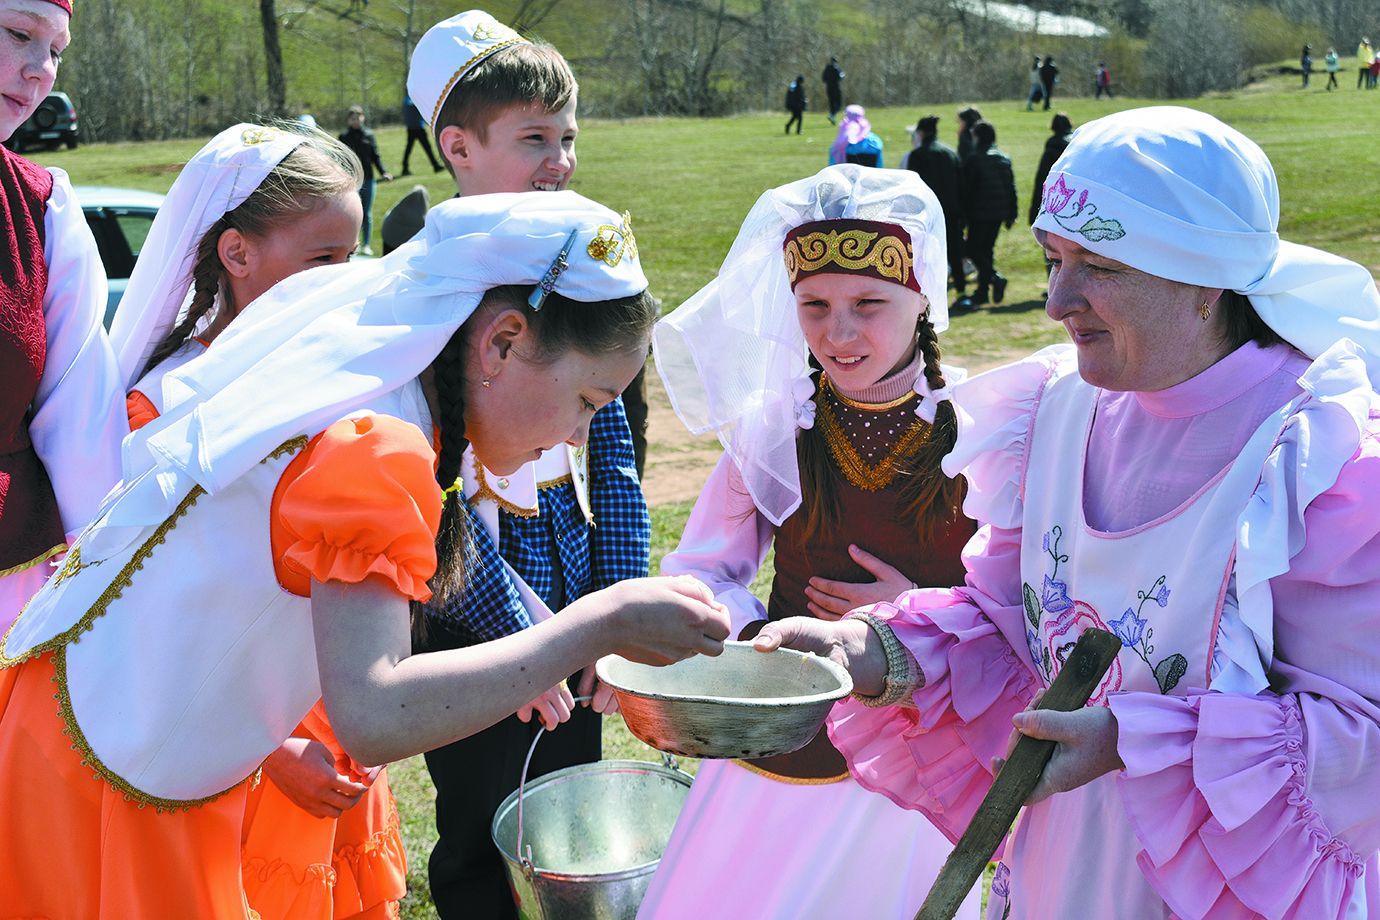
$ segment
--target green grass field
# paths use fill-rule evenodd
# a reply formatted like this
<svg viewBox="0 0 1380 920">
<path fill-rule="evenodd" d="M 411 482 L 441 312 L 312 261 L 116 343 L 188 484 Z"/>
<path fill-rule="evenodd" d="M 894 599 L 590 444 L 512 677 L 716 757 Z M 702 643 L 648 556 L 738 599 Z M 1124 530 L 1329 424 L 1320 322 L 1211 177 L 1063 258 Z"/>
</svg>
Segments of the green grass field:
<svg viewBox="0 0 1380 920">
<path fill-rule="evenodd" d="M 583 124 L 576 189 L 617 209 L 631 211 L 652 289 L 672 308 L 712 277 L 752 202 L 767 188 L 808 175 L 825 165 L 833 130 L 821 114 L 811 113 L 803 136 L 781 136 L 785 115 L 748 115 L 717 120 L 589 121 Z M 1317 80 L 1309 91 L 1298 90 L 1294 78 L 1280 77 L 1234 93 L 1195 100 L 1192 104 L 1231 123 L 1260 143 L 1275 163 L 1281 189 L 1282 237 L 1326 248 L 1380 272 L 1380 204 L 1375 197 L 1375 121 L 1380 112 L 1380 94 L 1343 90 L 1328 95 Z M 944 340 L 946 353 L 955 364 L 988 365 L 1063 338 L 1063 331 L 1045 318 L 1040 293 L 1044 283 L 1043 259 L 1029 232 L 1019 225 L 998 242 L 998 265 L 1012 278 L 1006 304 L 957 318 Z M 199 140 L 96 146 L 33 156 L 42 163 L 66 168 L 77 184 L 102 184 L 165 191 Z M 412 893 L 404 906 L 404 917 L 432 917 L 425 883 L 425 856 L 431 845 L 430 784 L 419 757 L 391 767 L 409 848 Z M 980 106 L 999 132 L 999 145 L 1013 158 L 1024 216 L 1034 168 L 1048 130 L 1049 117 L 1012 101 Z M 873 126 L 887 144 L 887 165 L 895 165 L 909 145 L 906 129 L 923 113 L 941 113 L 941 138 L 952 142 L 957 105 L 870 110 Z M 672 504 L 653 508 L 653 566 L 675 544 L 690 505 Z M 605 733 L 606 756 L 654 759 L 655 753 L 630 737 L 619 719 L 609 719 Z M 1112 101 L 1066 100 L 1060 106 L 1077 124 L 1146 101 L 1120 98 Z M 404 132 L 389 128 L 379 132 L 385 164 L 399 170 Z M 376 228 L 383 212 L 413 185 L 413 177 L 380 187 L 375 206 Z M 447 174 L 419 176 L 435 202 L 452 193 Z"/>
</svg>

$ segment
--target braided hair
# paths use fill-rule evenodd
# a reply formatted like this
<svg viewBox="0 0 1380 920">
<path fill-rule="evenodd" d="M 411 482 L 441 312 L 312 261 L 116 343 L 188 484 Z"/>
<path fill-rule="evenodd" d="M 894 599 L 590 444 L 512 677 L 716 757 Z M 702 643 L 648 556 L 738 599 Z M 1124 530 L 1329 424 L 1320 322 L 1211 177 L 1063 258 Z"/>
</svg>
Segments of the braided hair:
<svg viewBox="0 0 1380 920">
<path fill-rule="evenodd" d="M 193 296 L 185 317 L 171 330 L 154 350 L 141 375 L 148 373 L 185 344 L 198 326 L 214 307 L 221 286 L 223 269 L 218 250 L 220 235 L 231 226 L 227 215 L 222 215 L 203 236 L 198 244 L 192 273 L 193 285 Z M 233 315 L 236 311 L 228 284 L 223 295 L 226 309 Z"/>
<path fill-rule="evenodd" d="M 543 362 L 572 349 L 591 355 L 647 350 L 651 329 L 659 315 L 659 302 L 646 291 L 628 297 L 596 302 L 575 301 L 556 292 L 549 293 L 540 312 L 528 312 L 526 305 L 532 286 L 510 285 L 489 289 L 475 314 L 455 332 L 431 365 L 437 397 L 440 447 L 436 478 L 442 489 L 450 489 L 460 475 L 462 456 L 468 445 L 465 416 L 465 357 L 472 329 L 483 325 L 496 309 L 518 309 L 524 312 L 536 348 L 523 359 Z M 412 624 L 414 645 L 424 645 L 426 637 L 424 608 L 445 609 L 464 593 L 466 571 L 473 558 L 473 538 L 462 494 L 452 490 L 446 496 L 436 540 L 437 568 L 429 583 L 433 597 L 425 606 L 414 602 Z"/>
<path fill-rule="evenodd" d="M 918 535 L 926 541 L 937 540 L 947 527 L 959 517 L 964 490 L 963 481 L 946 477 L 941 468 L 942 458 L 953 449 L 957 435 L 957 422 L 952 402 L 944 401 L 937 404 L 935 417 L 929 436 L 911 456 L 898 459 L 897 472 L 903 480 L 900 493 L 904 514 L 914 520 Z M 835 483 L 841 475 L 831 460 L 825 439 L 817 426 L 799 431 L 797 447 L 806 541 L 833 528 L 842 519 L 842 509 Z M 926 311 L 918 318 L 916 346 L 921 354 L 926 380 L 932 390 L 942 389 L 946 383 L 941 367 L 938 337 Z M 822 366 L 811 353 L 809 362 L 817 388 Z"/>
</svg>

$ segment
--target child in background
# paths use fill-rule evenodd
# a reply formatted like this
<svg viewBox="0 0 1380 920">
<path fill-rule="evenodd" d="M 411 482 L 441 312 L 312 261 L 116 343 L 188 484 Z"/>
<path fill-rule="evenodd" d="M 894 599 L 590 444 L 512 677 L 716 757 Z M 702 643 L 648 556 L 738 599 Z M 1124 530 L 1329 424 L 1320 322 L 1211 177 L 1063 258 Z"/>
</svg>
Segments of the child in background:
<svg viewBox="0 0 1380 920">
<path fill-rule="evenodd" d="M 220 133 L 187 163 L 161 206 L 112 326 L 112 335 L 127 386 L 131 428 L 138 430 L 159 417 L 163 405 L 162 378 L 205 352 L 243 309 L 282 279 L 303 270 L 346 261 L 357 245 L 361 217 L 359 164 L 349 149 L 320 132 L 237 124 Z M 369 770 L 343 752 L 319 701 L 289 739 L 264 761 L 265 781 L 249 793 L 241 853 L 247 902 L 265 920 L 389 917 L 406 892 L 406 862 L 396 809 L 385 770 Z"/>
<path fill-rule="evenodd" d="M 463 647 L 520 632 L 590 592 L 647 573 L 651 526 L 635 467 L 633 444 L 621 400 L 615 398 L 592 417 L 587 444 L 553 443 L 540 459 L 501 476 L 467 453 L 464 477 L 465 511 L 481 565 L 462 599 L 426 608 L 427 630 L 419 651 Z M 417 44 L 409 72 L 408 93 L 428 120 L 462 198 L 497 192 L 553 192 L 567 186 L 576 167 L 577 84 L 564 58 L 550 45 L 530 42 L 480 10 L 461 13 L 432 27 Z M 517 787 L 524 756 L 542 724 L 556 731 L 537 746 L 529 777 L 601 759 L 602 713 L 615 706 L 610 693 L 596 688 L 592 668 L 571 678 L 579 696 L 593 696 L 592 705 L 576 707 L 564 682 L 492 728 L 425 755 L 437 792 L 438 841 L 430 858 L 429 883 L 440 917 L 515 917 L 506 869 L 489 836 L 493 814 L 504 798 Z M 610 242 L 632 236 L 628 221 L 619 220 L 604 228 Z"/>
<path fill-rule="evenodd" d="M 655 335 L 657 365 L 681 419 L 695 432 L 716 431 L 726 450 L 694 507 L 678 548 L 663 560 L 663 573 L 694 574 L 729 608 L 734 636 L 751 639 L 767 621 L 800 615 L 831 619 L 913 588 L 964 577 L 959 554 L 975 527 L 960 511 L 961 485 L 942 474 L 939 461 L 953 446 L 958 423 L 946 393 L 962 372 L 940 365 L 938 334 L 947 326 L 945 233 L 939 202 L 914 173 L 844 165 L 765 193 L 750 212 L 716 279 L 661 322 Z M 856 916 L 906 918 L 922 902 L 951 846 L 918 812 L 907 811 L 856 784 L 823 730 L 805 749 L 759 761 L 704 761 L 639 915 L 644 920 L 703 920 L 710 917 L 810 920 Z M 748 588 L 773 546 L 776 570 L 765 608 Z M 976 918 L 980 893 L 973 891 L 960 916 Z"/>
</svg>

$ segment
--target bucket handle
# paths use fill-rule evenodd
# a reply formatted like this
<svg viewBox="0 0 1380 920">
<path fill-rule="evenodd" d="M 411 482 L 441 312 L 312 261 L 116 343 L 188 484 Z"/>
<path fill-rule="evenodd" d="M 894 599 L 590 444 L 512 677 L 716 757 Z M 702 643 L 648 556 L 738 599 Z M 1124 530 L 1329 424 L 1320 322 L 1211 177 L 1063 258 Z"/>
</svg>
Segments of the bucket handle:
<svg viewBox="0 0 1380 920">
<path fill-rule="evenodd" d="M 532 881 L 535 870 L 530 844 L 523 848 L 523 805 L 525 786 L 531 760 L 538 742 L 549 729 L 541 725 L 530 746 L 525 759 L 520 777 L 517 800 L 517 825 L 516 858 L 528 882 Z M 662 750 L 661 757 L 663 766 L 687 777 L 692 776 L 686 771 L 682 770 L 673 756 Z M 592 700 L 592 696 L 574 697 L 574 702 Z"/>
<path fill-rule="evenodd" d="M 516 857 L 528 882 L 532 881 L 535 869 L 530 843 L 524 850 L 523 843 L 523 804 L 525 785 L 531 760 L 538 742 L 548 730 L 544 724 L 539 724 L 539 729 L 530 746 L 523 764 L 518 791 L 517 806 L 517 826 Z M 592 701 L 592 695 L 575 697 L 572 702 Z"/>
</svg>

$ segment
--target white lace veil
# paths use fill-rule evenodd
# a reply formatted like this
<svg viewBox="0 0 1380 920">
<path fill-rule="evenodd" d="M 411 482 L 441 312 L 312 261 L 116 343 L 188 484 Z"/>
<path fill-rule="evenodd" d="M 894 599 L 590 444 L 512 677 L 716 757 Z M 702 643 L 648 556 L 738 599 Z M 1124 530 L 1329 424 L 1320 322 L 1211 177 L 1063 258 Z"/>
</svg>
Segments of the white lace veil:
<svg viewBox="0 0 1380 920">
<path fill-rule="evenodd" d="M 947 329 L 945 227 L 942 211 L 932 191 L 913 172 L 842 164 L 764 193 L 749 213 L 716 278 L 657 325 L 653 338 L 656 362 L 676 413 L 693 433 L 715 432 L 740 471 L 758 510 L 778 526 L 801 504 L 795 437 L 802 406 L 813 396 L 807 346 L 796 316 L 796 307 L 783 259 L 785 233 L 801 224 L 828 219 L 859 219 L 896 223 L 911 233 L 916 274 L 936 332 Z"/>
</svg>

